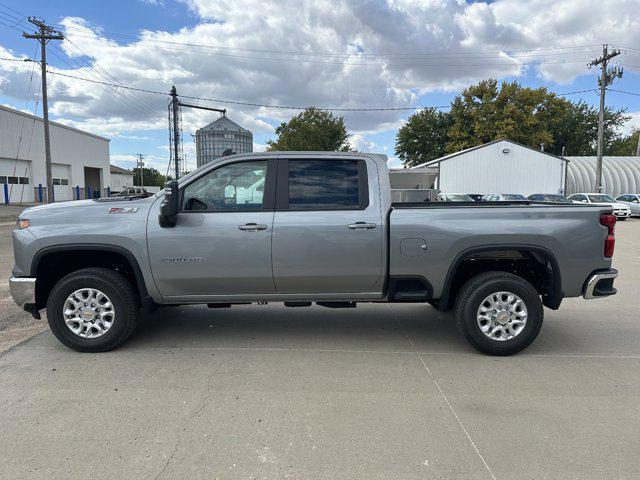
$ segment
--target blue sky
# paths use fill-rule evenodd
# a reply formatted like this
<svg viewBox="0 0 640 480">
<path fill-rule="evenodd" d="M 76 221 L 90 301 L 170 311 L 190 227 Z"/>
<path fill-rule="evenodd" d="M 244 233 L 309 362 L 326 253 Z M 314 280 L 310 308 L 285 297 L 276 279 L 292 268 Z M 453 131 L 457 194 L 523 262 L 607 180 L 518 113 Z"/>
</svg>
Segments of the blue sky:
<svg viewBox="0 0 640 480">
<path fill-rule="evenodd" d="M 422 105 L 446 105 L 464 87 L 483 78 L 515 79 L 527 86 L 546 86 L 557 94 L 596 88 L 595 73 L 586 69 L 586 61 L 597 56 L 602 41 L 625 47 L 616 61 L 625 66 L 625 74 L 612 88 L 640 94 L 640 25 L 638 0 L 591 1 L 587 0 L 501 0 L 468 4 L 452 0 L 433 1 L 418 5 L 407 0 L 387 1 L 228 0 L 64 1 L 0 0 L 0 58 L 34 56 L 36 42 L 20 37 L 26 27 L 23 15 L 36 15 L 59 27 L 73 43 L 53 45 L 49 59 L 52 69 L 65 74 L 165 92 L 175 83 L 183 95 L 262 104 L 331 107 L 402 107 Z M 132 93 L 51 74 L 51 118 L 112 138 L 110 149 L 114 163 L 131 168 L 134 153 L 146 154 L 149 164 L 164 170 L 167 160 L 166 96 Z M 344 113 L 356 148 L 385 153 L 392 157 L 396 131 L 410 112 Z M 278 124 L 297 112 L 200 101 L 204 105 L 228 108 L 229 117 L 254 132 L 255 149 L 262 149 Z M 0 104 L 33 111 L 38 77 L 27 95 L 31 66 L 17 62 L 0 61 Z M 190 133 L 218 117 L 215 113 L 185 112 L 185 148 L 190 164 L 196 164 Z M 625 129 L 640 128 L 640 96 L 609 92 L 607 105 L 626 109 L 634 116 Z M 597 93 L 587 92 L 566 97 L 597 104 Z M 143 29 L 152 32 L 139 39 Z"/>
</svg>

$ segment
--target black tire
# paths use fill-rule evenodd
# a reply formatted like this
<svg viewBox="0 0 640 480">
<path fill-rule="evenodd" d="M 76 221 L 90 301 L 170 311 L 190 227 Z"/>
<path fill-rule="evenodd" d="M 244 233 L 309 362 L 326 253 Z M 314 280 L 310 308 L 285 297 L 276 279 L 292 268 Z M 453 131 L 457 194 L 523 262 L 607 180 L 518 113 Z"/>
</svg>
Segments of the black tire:
<svg viewBox="0 0 640 480">
<path fill-rule="evenodd" d="M 520 277 L 506 272 L 493 271 L 480 274 L 467 281 L 460 290 L 456 298 L 454 309 L 457 327 L 473 347 L 486 354 L 502 356 L 511 355 L 521 351 L 532 343 L 537 337 L 543 322 L 543 306 L 539 294 L 529 282 Z M 527 319 L 523 329 L 516 335 L 509 339 L 500 341 L 489 337 L 483 333 L 478 323 L 478 310 L 484 300 L 494 292 L 512 292 L 521 298 L 527 308 Z"/>
<path fill-rule="evenodd" d="M 86 268 L 72 273 L 61 279 L 52 289 L 47 304 L 47 317 L 50 328 L 54 334 L 63 344 L 72 349 L 81 352 L 102 352 L 111 350 L 119 346 L 128 339 L 135 329 L 139 318 L 138 296 L 132 284 L 124 277 L 115 271 L 104 268 Z M 75 291 L 84 288 L 94 288 L 104 293 L 111 301 L 115 314 L 112 325 L 103 335 L 96 338 L 85 338 L 75 333 L 66 325 L 63 310 L 67 298 Z"/>
</svg>

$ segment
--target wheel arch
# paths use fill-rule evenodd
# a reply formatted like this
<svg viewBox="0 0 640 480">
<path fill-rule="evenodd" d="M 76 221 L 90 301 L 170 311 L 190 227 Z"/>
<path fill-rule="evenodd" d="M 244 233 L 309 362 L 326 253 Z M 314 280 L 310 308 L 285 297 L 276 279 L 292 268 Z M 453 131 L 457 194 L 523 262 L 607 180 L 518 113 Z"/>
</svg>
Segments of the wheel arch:
<svg viewBox="0 0 640 480">
<path fill-rule="evenodd" d="M 105 266 L 118 272 L 118 269 L 108 265 L 114 261 L 125 260 L 123 266 L 128 267 L 130 271 L 120 273 L 129 278 L 139 296 L 141 304 L 145 309 L 155 304 L 148 293 L 142 270 L 136 257 L 131 251 L 121 246 L 115 245 L 82 243 L 43 247 L 35 254 L 31 262 L 30 271 L 31 276 L 37 278 L 36 287 L 36 308 L 44 308 L 52 288 L 61 278 L 81 268 Z M 46 268 L 57 264 L 60 260 L 71 258 L 71 254 L 78 256 L 78 251 L 80 257 L 84 260 L 64 266 L 55 272 L 43 272 Z M 98 254 L 100 259 L 91 261 L 87 260 L 91 254 Z"/>
<path fill-rule="evenodd" d="M 457 254 L 449 268 L 444 283 L 442 293 L 438 302 L 438 309 L 443 311 L 450 310 L 453 305 L 457 291 L 456 286 L 454 281 L 464 261 L 474 255 L 493 252 L 502 252 L 513 251 L 530 255 L 534 258 L 541 264 L 547 263 L 550 267 L 552 277 L 550 281 L 549 292 L 542 296 L 543 304 L 549 308 L 554 309 L 558 309 L 564 297 L 564 293 L 562 290 L 562 283 L 560 267 L 556 257 L 551 250 L 543 246 L 526 244 L 485 244 L 487 245 L 468 247 Z"/>
</svg>

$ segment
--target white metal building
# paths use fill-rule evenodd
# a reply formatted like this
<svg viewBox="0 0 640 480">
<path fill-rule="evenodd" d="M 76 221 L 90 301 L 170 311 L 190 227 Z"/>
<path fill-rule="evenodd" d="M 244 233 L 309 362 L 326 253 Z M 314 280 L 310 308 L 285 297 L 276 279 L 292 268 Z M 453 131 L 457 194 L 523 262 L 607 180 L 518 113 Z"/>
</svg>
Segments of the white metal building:
<svg viewBox="0 0 640 480">
<path fill-rule="evenodd" d="M 42 119 L 26 113 L 0 105 L 0 202 L 23 203 L 38 202 L 40 194 L 39 185 L 42 185 L 42 197 L 46 202 L 46 179 L 44 145 L 44 131 Z M 109 139 L 50 121 L 52 169 L 55 201 L 62 201 L 88 197 L 90 191 L 93 197 L 106 194 L 106 188 L 110 184 Z M 5 190 L 9 198 L 5 199 Z"/>
<path fill-rule="evenodd" d="M 492 142 L 448 155 L 412 168 L 439 167 L 435 187 L 445 193 L 467 193 L 476 194 L 499 193 L 519 193 L 527 196 L 534 193 L 564 193 L 568 160 L 509 140 L 497 140 Z"/>
<path fill-rule="evenodd" d="M 117 193 L 122 191 L 125 187 L 129 187 L 133 186 L 134 178 L 134 173 L 131 171 L 111 164 L 110 169 L 111 178 L 110 187 L 112 193 Z"/>
<path fill-rule="evenodd" d="M 603 156 L 602 182 L 603 192 L 616 196 L 634 193 L 640 193 L 640 156 Z M 567 189 L 567 194 L 571 194 L 583 192 L 594 192 L 596 187 L 596 172 L 597 156 L 571 156 L 566 157 L 569 161 Z"/>
</svg>

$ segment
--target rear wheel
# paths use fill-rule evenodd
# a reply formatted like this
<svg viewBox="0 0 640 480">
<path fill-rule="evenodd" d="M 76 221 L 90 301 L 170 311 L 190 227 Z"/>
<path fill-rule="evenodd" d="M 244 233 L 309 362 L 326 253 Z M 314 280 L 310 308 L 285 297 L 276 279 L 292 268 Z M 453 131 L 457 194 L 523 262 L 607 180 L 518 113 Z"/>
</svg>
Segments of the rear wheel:
<svg viewBox="0 0 640 480">
<path fill-rule="evenodd" d="M 117 272 L 103 268 L 88 268 L 71 273 L 59 281 L 52 290 L 47 303 L 47 319 L 53 333 L 63 344 L 77 351 L 86 352 L 99 352 L 111 350 L 122 344 L 134 331 L 138 320 L 139 310 L 136 292 L 130 282 Z"/>
<path fill-rule="evenodd" d="M 521 351 L 534 341 L 541 328 L 543 320 L 543 306 L 538 293 L 530 283 L 518 276 L 505 272 L 485 272 L 472 278 L 462 288 L 457 296 L 454 310 L 458 328 L 472 345 L 481 352 L 493 355 L 510 355 Z"/>
</svg>

